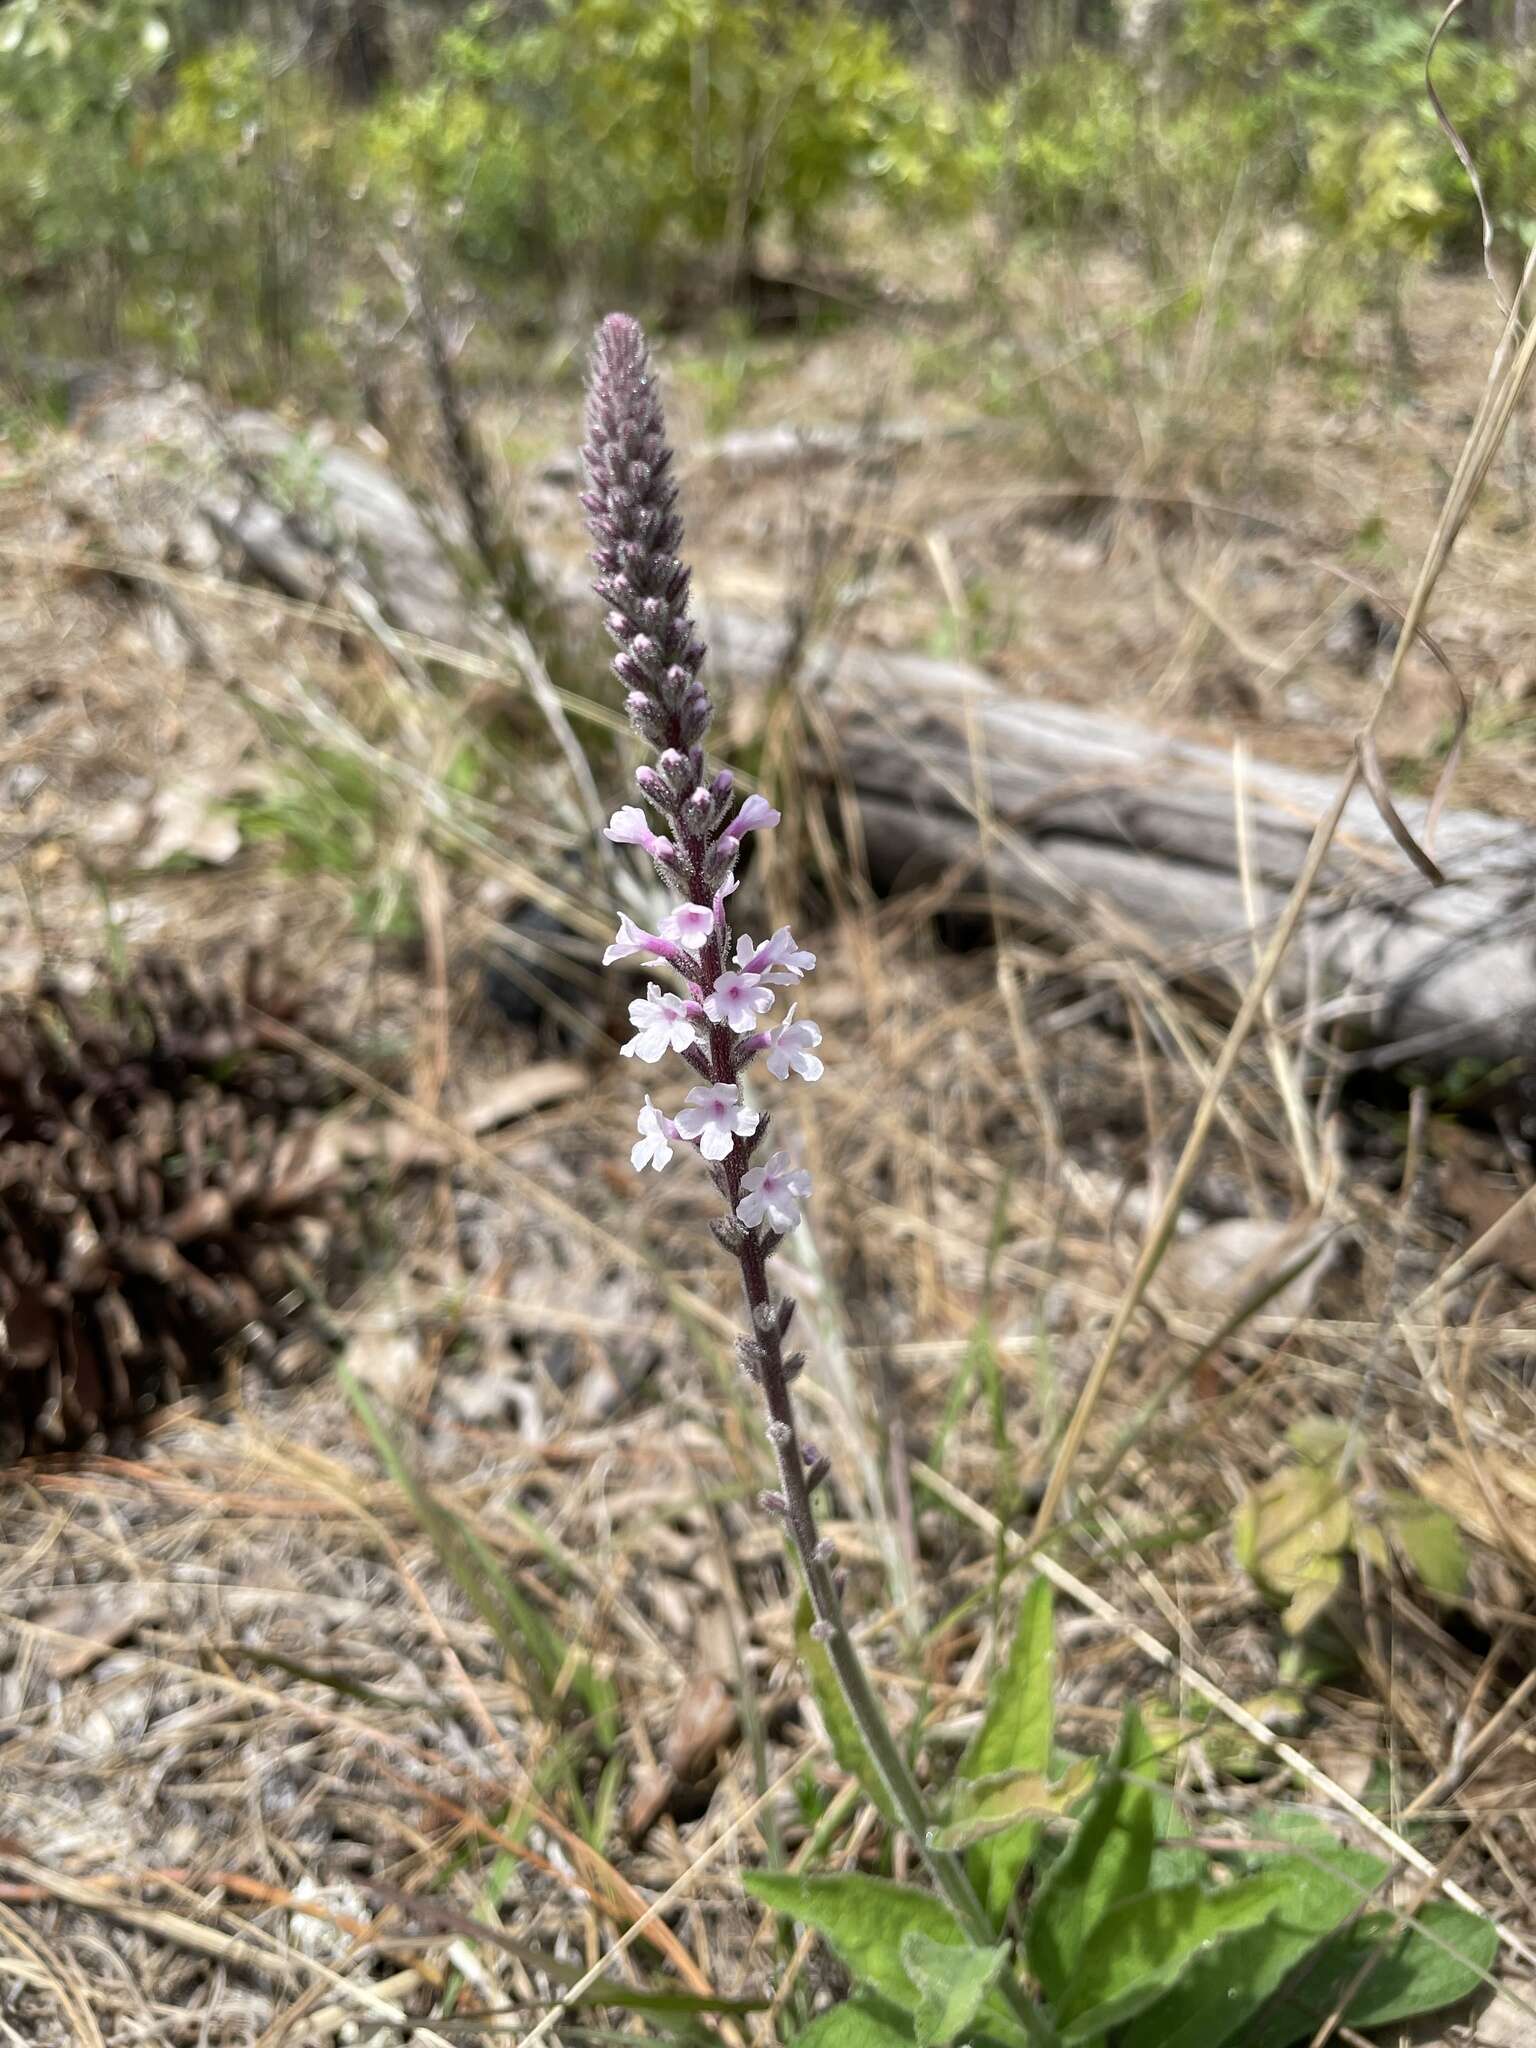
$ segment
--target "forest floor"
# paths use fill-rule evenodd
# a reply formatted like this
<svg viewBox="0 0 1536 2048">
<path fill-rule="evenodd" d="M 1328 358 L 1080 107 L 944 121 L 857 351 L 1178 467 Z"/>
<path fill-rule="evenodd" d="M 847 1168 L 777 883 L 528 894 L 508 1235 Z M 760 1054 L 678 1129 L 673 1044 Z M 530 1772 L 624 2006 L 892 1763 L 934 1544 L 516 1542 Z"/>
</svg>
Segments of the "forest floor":
<svg viewBox="0 0 1536 2048">
<path fill-rule="evenodd" d="M 512 1023 L 486 990 L 486 947 L 529 901 L 564 912 L 591 938 L 612 921 L 562 863 L 571 810 L 538 732 L 486 675 L 410 696 L 388 651 L 350 621 L 160 548 L 183 478 L 139 452 L 93 446 L 89 418 L 1 447 L 0 992 L 21 1002 L 45 969 L 78 986 L 147 947 L 214 964 L 252 946 L 297 963 L 345 1065 L 342 1116 L 375 1129 L 395 1169 L 334 1322 L 337 1370 L 282 1384 L 252 1363 L 130 1445 L 22 1464 L 0 1494 L 0 2040 L 209 2048 L 478 2038 L 497 2007 L 519 2039 L 551 1995 L 548 1969 L 612 1958 L 612 1981 L 811 2009 L 837 1972 L 742 1899 L 739 1868 L 814 1849 L 830 1868 L 880 1854 L 804 1687 L 780 1534 L 753 1505 L 770 1461 L 730 1348 L 733 1308 L 700 1177 L 630 1174 L 635 1078 L 615 1057 L 614 995 L 583 974 L 561 1018 Z M 1287 1095 L 1262 1033 L 1240 1060 L 1165 1265 L 1095 1415 L 1057 1553 L 1102 1604 L 1061 1610 L 1061 1738 L 1098 1752 L 1132 1698 L 1179 1727 L 1179 1790 L 1214 1825 L 1284 1795 L 1350 1823 L 1261 1743 L 1205 1713 L 1134 1632 L 1165 1645 L 1456 1878 L 1526 1949 L 1536 1944 L 1536 1717 L 1524 1688 L 1536 1625 L 1536 1244 L 1519 1240 L 1452 1294 L 1435 1282 L 1536 1169 L 1536 1135 L 1510 1076 L 1478 1090 L 1410 1077 L 1303 1106 L 1326 1188 L 1312 1200 Z M 854 321 L 814 338 L 676 337 L 662 355 L 693 552 L 711 599 L 981 664 L 1018 691 L 1101 705 L 1269 758 L 1342 769 L 1457 458 L 1499 327 L 1482 279 L 1426 278 L 1406 308 L 1411 361 L 1367 353 L 1348 379 L 1301 360 L 1255 383 L 1219 333 L 1153 345 L 1151 315 L 1109 263 L 1019 284 L 1009 310 Z M 780 862 L 751 875 L 742 898 L 816 947 L 827 1078 L 792 1101 L 793 1136 L 817 1174 L 812 1224 L 781 1258 L 812 1335 L 805 1401 L 836 1468 L 828 1520 L 891 1712 L 951 1747 L 974 1722 L 1023 1577 L 1012 1557 L 1203 1091 L 1225 1027 L 1191 995 L 1129 967 L 1081 1021 L 1022 1029 L 1020 995 L 1053 971 L 1048 932 L 951 951 L 936 897 L 875 902 L 854 876 L 797 875 Z M 1520 422 L 1439 588 L 1430 628 L 1472 710 L 1452 800 L 1536 821 L 1536 615 L 1528 428 Z M 1234 1550 L 1234 1517 L 1253 1487 L 1295 1468 L 1305 1423 L 1335 1426 L 1349 1473 L 1340 1589 L 1321 1625 L 1292 1641 Z M 563 458 L 580 436 L 571 354 L 488 388 L 478 418 L 520 535 L 575 560 L 580 523 Z M 1415 653 L 1382 740 L 1399 788 L 1432 783 L 1454 728 L 1445 669 Z M 913 444 L 875 462 L 731 452 L 753 430 L 918 423 Z M 1536 1987 L 1515 1952 L 1504 1998 L 1435 2036 L 1462 2048 L 1536 2042 Z M 1404 1493 L 1455 1528 L 1458 1561 L 1429 1575 L 1369 1539 Z M 445 489 L 427 404 L 403 370 L 387 450 L 426 489 Z M 1302 1280 L 1213 1345 L 1234 1304 L 1320 1227 L 1327 1247 Z M 315 740 L 315 717 L 410 767 L 359 790 Z M 764 760 L 763 703 L 738 691 L 719 730 L 726 758 Z M 761 2011 L 718 2021 L 731 2042 L 771 2038 Z M 805 784 L 792 758 L 775 794 L 795 824 Z M 468 748 L 476 797 L 445 833 Z M 521 1953 L 475 1934 L 498 1916 Z"/>
</svg>

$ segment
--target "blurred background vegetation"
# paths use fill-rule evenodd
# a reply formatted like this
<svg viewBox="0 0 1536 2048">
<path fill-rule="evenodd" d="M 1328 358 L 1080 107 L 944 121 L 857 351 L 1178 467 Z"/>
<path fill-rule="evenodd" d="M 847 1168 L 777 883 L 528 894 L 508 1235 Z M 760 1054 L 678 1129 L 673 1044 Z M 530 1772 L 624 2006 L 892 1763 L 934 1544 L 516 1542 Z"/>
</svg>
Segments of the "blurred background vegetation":
<svg viewBox="0 0 1536 2048">
<path fill-rule="evenodd" d="M 1424 48 L 1439 9 L 1404 0 L 595 0 L 11 0 L 0 14 L 0 217 L 5 220 L 1 343 L 13 358 L 149 351 L 245 399 L 296 391 L 345 412 L 400 320 L 389 246 L 429 255 L 440 288 L 495 317 L 499 332 L 540 342 L 616 299 L 662 324 L 774 317 L 794 279 L 794 309 L 830 319 L 858 300 L 873 236 L 920 229 L 983 300 L 1001 258 L 1077 238 L 1106 242 L 1168 292 L 1160 319 L 1189 326 L 1238 301 L 1274 344 L 1325 355 L 1369 313 L 1404 346 L 1398 307 L 1412 266 L 1475 256 L 1483 234 L 1474 195 L 1423 91 Z M 1530 239 L 1536 174 L 1536 71 L 1527 48 L 1531 0 L 1473 0 L 1453 19 L 1436 61 L 1436 85 L 1480 168 L 1495 226 L 1513 247 Z"/>
</svg>

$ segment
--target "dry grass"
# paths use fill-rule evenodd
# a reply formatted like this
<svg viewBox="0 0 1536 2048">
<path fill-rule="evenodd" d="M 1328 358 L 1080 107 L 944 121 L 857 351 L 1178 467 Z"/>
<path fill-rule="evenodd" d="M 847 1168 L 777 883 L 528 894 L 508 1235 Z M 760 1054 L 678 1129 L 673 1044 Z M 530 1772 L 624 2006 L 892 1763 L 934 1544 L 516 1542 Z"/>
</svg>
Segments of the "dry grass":
<svg viewBox="0 0 1536 2048">
<path fill-rule="evenodd" d="M 395 800 L 370 859 L 420 902 L 413 941 L 360 937 L 354 874 L 288 875 L 271 846 L 217 847 L 218 795 L 281 791 L 293 766 L 266 713 L 318 703 L 344 732 L 439 778 L 468 720 L 464 698 L 413 696 L 376 643 L 195 564 L 147 592 L 56 565 L 80 544 L 74 449 L 62 440 L 18 463 L 0 500 L 6 868 L 0 898 L 5 985 L 154 940 L 203 954 L 265 930 L 323 963 L 361 1117 L 426 1140 L 376 1224 L 374 1260 L 344 1312 L 346 1378 L 279 1391 L 247 1371 L 218 1413 L 171 1417 L 141 1450 L 9 1474 L 0 1517 L 0 2040 L 234 2047 L 467 2038 L 462 2023 L 501 2007 L 518 2039 L 573 1976 L 809 2009 L 828 1968 L 808 1947 L 784 1957 L 733 1881 L 736 1865 L 812 1854 L 834 1866 L 874 1856 L 877 1837 L 843 1786 L 799 1677 L 786 1558 L 753 1501 L 767 1468 L 752 1407 L 729 1365 L 727 1269 L 708 1252 L 706 1190 L 678 1174 L 637 1195 L 626 1161 L 634 1090 L 591 1012 L 576 1076 L 528 1114 L 496 1115 L 492 1090 L 553 1062 L 554 1047 L 496 1017 L 474 968 L 487 926 L 521 893 L 559 900 L 540 820 L 556 778 L 515 762 L 481 807 Z M 1439 1200 L 1448 1147 L 1490 1185 L 1531 1170 L 1512 1125 L 1466 1135 L 1430 1098 L 1360 1104 L 1316 1074 L 1297 1118 L 1262 1034 L 1238 1058 L 1164 1262 L 1093 1409 L 1054 1555 L 1090 1591 L 1063 1629 L 1065 1739 L 1098 1749 L 1127 1698 L 1155 1698 L 1190 1722 L 1179 1782 L 1194 1821 L 1241 1815 L 1266 1795 L 1360 1799 L 1506 1927 L 1517 1986 L 1536 1946 L 1536 1726 L 1527 1685 L 1536 1623 L 1536 1327 L 1529 1285 L 1497 1263 L 1436 1287 L 1477 1230 Z M 1016 1595 L 1018 1549 L 1223 1044 L 1223 1027 L 1092 930 L 1042 938 L 996 923 L 988 946 L 957 956 L 935 937 L 940 897 L 875 906 L 854 889 L 785 906 L 816 917 L 828 1078 L 792 1099 L 797 1141 L 818 1173 L 814 1242 L 784 1264 L 814 1313 L 807 1409 L 838 1462 L 831 1525 L 892 1711 L 952 1746 L 976 1709 Z M 1107 428 L 1100 476 L 1063 485 L 1003 442 L 938 444 L 855 504 L 842 476 L 777 475 L 745 491 L 695 463 L 688 504 L 713 592 L 773 609 L 804 563 L 808 524 L 853 519 L 860 632 L 981 654 L 1019 687 L 1135 703 L 1166 722 L 1248 729 L 1264 752 L 1336 763 L 1378 680 L 1325 633 L 1362 503 L 1392 506 L 1392 547 L 1371 572 L 1401 601 L 1463 431 L 1456 397 L 1424 398 L 1390 439 L 1321 411 L 1300 377 L 1278 397 L 1284 453 L 1242 497 L 1270 526 L 1216 516 L 1210 480 L 1140 479 Z M 1282 1633 L 1232 1553 L 1233 1510 L 1285 1458 L 1287 1428 L 1314 1413 L 1343 1418 L 1362 1523 L 1391 1488 L 1413 1488 L 1457 1519 L 1469 1553 L 1466 1596 L 1442 1600 L 1362 1547 L 1339 1620 L 1359 1655 L 1282 1705 Z M 1519 706 L 1536 634 L 1522 547 L 1497 530 L 1522 486 L 1498 477 L 1444 583 L 1435 625 L 1463 680 Z M 891 417 L 923 409 L 910 347 L 842 336 L 752 387 L 764 420 L 833 418 L 879 375 Z M 1308 1282 L 1231 1325 L 1256 1276 L 1220 1253 L 1233 1218 L 1274 1224 L 1271 1267 L 1312 1219 L 1319 1174 L 1336 1238 Z M 1427 287 L 1416 332 L 1428 392 L 1474 394 L 1481 367 L 1461 282 Z M 1482 741 L 1457 792 L 1516 812 L 1529 805 L 1536 741 Z M 1273 1743 L 1192 1713 L 1191 1673 L 1275 1724 L 1315 1774 L 1302 1788 Z M 564 498 L 531 488 L 525 520 L 552 547 L 575 541 Z M 1536 2040 L 1530 2005 L 1449 2034 L 1457 2043 Z M 600 2017 L 642 2036 L 664 2022 L 598 2005 L 552 2030 L 574 2042 Z M 767 2018 L 745 2011 L 709 2023 L 730 2043 L 769 2040 Z M 757 743 L 762 707 L 732 706 L 730 747 Z M 1439 729 L 1428 712 L 1389 754 L 1419 760 Z M 166 870 L 176 831 L 214 864 Z M 963 418 L 976 396 L 961 383 L 931 402 Z M 551 402 L 540 428 L 559 447 L 572 425 Z"/>
</svg>

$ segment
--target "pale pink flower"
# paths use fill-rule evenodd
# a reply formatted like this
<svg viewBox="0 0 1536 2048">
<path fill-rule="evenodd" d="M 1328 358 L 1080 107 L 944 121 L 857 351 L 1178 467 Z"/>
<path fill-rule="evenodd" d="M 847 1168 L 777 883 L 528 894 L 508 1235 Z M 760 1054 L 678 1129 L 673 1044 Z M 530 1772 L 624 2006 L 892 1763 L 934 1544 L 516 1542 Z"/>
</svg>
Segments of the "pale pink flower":
<svg viewBox="0 0 1536 2048">
<path fill-rule="evenodd" d="M 632 1166 L 638 1173 L 648 1166 L 659 1172 L 670 1162 L 672 1155 L 671 1138 L 677 1135 L 676 1126 L 652 1105 L 648 1093 L 636 1120 L 640 1139 L 631 1149 Z"/>
<path fill-rule="evenodd" d="M 646 953 L 671 961 L 675 956 L 675 948 L 664 940 L 643 930 L 626 914 L 621 914 L 616 939 L 604 952 L 602 964 L 606 966 L 638 954 Z"/>
<path fill-rule="evenodd" d="M 808 950 L 799 948 L 789 927 L 779 927 L 770 939 L 757 946 L 748 934 L 738 940 L 735 956 L 737 966 L 761 976 L 764 981 L 779 986 L 791 985 L 816 966 L 816 956 Z"/>
<path fill-rule="evenodd" d="M 741 1178 L 742 1198 L 736 1209 L 737 1218 L 750 1229 L 766 1222 L 773 1232 L 783 1236 L 797 1227 L 801 1219 L 801 1205 L 813 1192 L 810 1173 L 803 1169 L 791 1169 L 789 1155 L 780 1150 L 772 1154 L 763 1166 L 750 1169 Z"/>
<path fill-rule="evenodd" d="M 658 1063 L 669 1050 L 683 1054 L 696 1042 L 691 1006 L 686 998 L 660 989 L 656 984 L 648 984 L 646 998 L 633 1000 L 629 1006 L 629 1018 L 638 1035 L 620 1049 L 623 1055 L 635 1057 L 646 1063 Z"/>
<path fill-rule="evenodd" d="M 775 999 L 772 990 L 764 985 L 757 976 L 733 968 L 717 979 L 703 1006 L 706 1016 L 715 1024 L 726 1024 L 735 1032 L 745 1034 L 756 1030 L 759 1018 L 772 1009 Z"/>
<path fill-rule="evenodd" d="M 684 1108 L 676 1118 L 676 1130 L 681 1137 L 698 1142 L 701 1153 L 708 1160 L 721 1161 L 730 1155 L 735 1137 L 749 1137 L 754 1133 L 760 1120 L 758 1113 L 741 1103 L 739 1089 L 735 1084 L 723 1083 L 690 1089 Z"/>
<path fill-rule="evenodd" d="M 745 799 L 733 820 L 726 827 L 720 838 L 737 843 L 751 831 L 772 829 L 780 823 L 782 814 L 761 795 L 753 794 Z"/>
<path fill-rule="evenodd" d="M 796 1005 L 792 1005 L 784 1023 L 766 1033 L 766 1066 L 779 1081 L 787 1081 L 792 1071 L 809 1082 L 817 1081 L 824 1074 L 824 1063 L 812 1050 L 822 1042 L 822 1032 L 810 1019 L 795 1021 Z"/>
<path fill-rule="evenodd" d="M 672 852 L 671 841 L 653 832 L 643 811 L 638 806 L 628 805 L 615 810 L 603 835 L 613 843 L 639 846 L 654 858 Z"/>
<path fill-rule="evenodd" d="M 712 936 L 715 926 L 715 915 L 712 908 L 692 903 L 685 903 L 667 914 L 661 921 L 661 930 L 666 937 L 691 950 L 695 950 Z"/>
</svg>

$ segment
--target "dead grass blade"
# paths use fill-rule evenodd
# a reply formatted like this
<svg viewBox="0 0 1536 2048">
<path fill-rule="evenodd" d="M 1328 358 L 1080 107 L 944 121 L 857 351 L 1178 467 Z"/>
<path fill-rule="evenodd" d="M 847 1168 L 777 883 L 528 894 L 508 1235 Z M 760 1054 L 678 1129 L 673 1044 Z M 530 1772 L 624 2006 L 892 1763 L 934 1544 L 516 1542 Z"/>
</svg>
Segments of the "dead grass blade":
<svg viewBox="0 0 1536 2048">
<path fill-rule="evenodd" d="M 580 1997 L 592 1988 L 642 1933 L 648 1933 L 653 1922 L 693 1890 L 701 1875 L 739 1836 L 804 1768 L 806 1759 L 803 1753 L 704 1847 L 672 1885 L 663 1892 L 578 1981 L 537 2025 L 523 2036 L 517 2048 L 534 2048 L 556 2026 L 572 2000 Z"/>
<path fill-rule="evenodd" d="M 1354 787 L 1354 770 L 1344 776 L 1331 807 L 1316 829 L 1300 874 L 1205 1085 L 1188 1138 L 1105 1339 L 1081 1391 L 1054 1461 L 1035 1521 L 1033 1540 L 1038 1546 L 1050 1530 L 1108 1376 L 1118 1356 L 1123 1339 L 1174 1237 L 1178 1218 L 1240 1056 L 1299 923 Z"/>
</svg>

